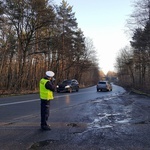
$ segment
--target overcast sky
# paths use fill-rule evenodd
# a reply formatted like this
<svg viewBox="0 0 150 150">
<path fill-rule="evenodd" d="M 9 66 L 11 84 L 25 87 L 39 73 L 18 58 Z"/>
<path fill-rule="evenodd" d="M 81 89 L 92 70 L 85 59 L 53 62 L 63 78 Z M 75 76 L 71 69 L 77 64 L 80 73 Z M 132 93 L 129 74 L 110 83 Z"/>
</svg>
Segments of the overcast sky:
<svg viewBox="0 0 150 150">
<path fill-rule="evenodd" d="M 68 4 L 73 7 L 73 11 L 71 12 L 75 12 L 75 18 L 77 18 L 78 27 L 83 31 L 85 37 L 87 37 L 93 40 L 93 44 L 98 54 L 99 62 L 99 67 L 106 73 L 109 71 L 115 71 L 114 65 L 116 60 L 116 57 L 120 49 L 125 47 L 125 46 L 129 45 L 129 38 L 130 37 L 125 34 L 126 26 L 125 28 L 126 21 L 131 13 L 133 8 L 131 7 L 132 3 L 132 0 L 67 0 Z M 59 5 L 63 1 L 61 0 L 54 0 L 55 3 Z"/>
</svg>

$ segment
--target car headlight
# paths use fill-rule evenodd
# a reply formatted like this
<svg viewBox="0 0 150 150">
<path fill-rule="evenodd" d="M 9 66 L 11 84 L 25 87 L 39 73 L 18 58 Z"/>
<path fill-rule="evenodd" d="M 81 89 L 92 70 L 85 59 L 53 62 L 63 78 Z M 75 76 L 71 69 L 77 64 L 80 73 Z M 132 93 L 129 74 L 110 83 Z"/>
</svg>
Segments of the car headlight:
<svg viewBox="0 0 150 150">
<path fill-rule="evenodd" d="M 56 87 L 57 88 L 59 88 L 58 84 Z"/>
<path fill-rule="evenodd" d="M 68 86 L 65 86 L 65 88 L 70 88 L 70 85 L 66 85 Z"/>
</svg>

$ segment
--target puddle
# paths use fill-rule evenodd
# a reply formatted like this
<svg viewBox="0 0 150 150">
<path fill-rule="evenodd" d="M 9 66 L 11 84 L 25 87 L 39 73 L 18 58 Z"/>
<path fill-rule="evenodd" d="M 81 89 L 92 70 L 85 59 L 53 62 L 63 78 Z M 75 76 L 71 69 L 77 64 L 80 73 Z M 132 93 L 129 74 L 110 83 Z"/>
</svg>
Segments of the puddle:
<svg viewBox="0 0 150 150">
<path fill-rule="evenodd" d="M 127 119 L 116 121 L 116 123 L 125 124 L 126 123 L 130 123 L 131 119 L 132 118 L 127 118 Z"/>
<path fill-rule="evenodd" d="M 110 128 L 114 127 L 115 124 L 126 124 L 130 123 L 131 119 L 132 118 L 126 118 L 121 120 L 122 114 L 120 113 L 111 114 L 107 113 L 109 114 L 106 113 L 102 114 L 100 113 L 98 114 L 99 118 L 94 119 L 94 120 L 93 122 L 88 124 L 88 128 L 100 128 L 98 129 L 106 128 Z"/>
<path fill-rule="evenodd" d="M 134 122 L 134 124 L 149 124 L 150 122 L 150 121 L 141 121 L 137 122 Z"/>
<path fill-rule="evenodd" d="M 100 99 L 96 99 L 98 100 L 94 100 L 93 103 L 100 103 L 104 100 Z"/>
<path fill-rule="evenodd" d="M 93 122 L 88 124 L 88 128 L 90 129 L 97 128 L 98 129 L 111 128 L 114 126 L 110 125 L 100 125 L 99 122 L 94 122 L 96 121 Z"/>
<path fill-rule="evenodd" d="M 112 114 L 105 113 L 103 114 L 99 113 L 98 116 L 103 117 L 110 117 L 122 115 L 120 113 Z"/>
<path fill-rule="evenodd" d="M 76 127 L 77 127 L 79 126 L 75 123 L 68 123 L 67 126 Z"/>
<path fill-rule="evenodd" d="M 107 128 L 112 128 L 114 126 L 110 125 L 101 125 L 101 119 L 95 119 L 93 122 L 88 124 L 88 127 L 89 129 L 94 128 L 100 128 L 98 129 Z"/>
<path fill-rule="evenodd" d="M 116 97 L 111 96 L 113 97 L 107 97 L 103 99 L 106 101 L 111 100 L 115 98 Z"/>
<path fill-rule="evenodd" d="M 116 94 L 115 96 L 103 97 L 99 97 L 94 100 L 93 99 L 93 103 L 99 103 L 103 101 L 108 101 L 113 99 L 116 98 Z"/>
<path fill-rule="evenodd" d="M 100 126 L 100 128 L 112 128 L 114 126 L 108 125 L 103 125 L 105 126 Z"/>
<path fill-rule="evenodd" d="M 39 148 L 43 148 L 41 147 L 46 146 L 50 144 L 57 143 L 59 141 L 57 140 L 49 139 L 51 140 L 46 140 L 35 143 L 28 149 L 31 150 L 35 150 Z"/>
</svg>

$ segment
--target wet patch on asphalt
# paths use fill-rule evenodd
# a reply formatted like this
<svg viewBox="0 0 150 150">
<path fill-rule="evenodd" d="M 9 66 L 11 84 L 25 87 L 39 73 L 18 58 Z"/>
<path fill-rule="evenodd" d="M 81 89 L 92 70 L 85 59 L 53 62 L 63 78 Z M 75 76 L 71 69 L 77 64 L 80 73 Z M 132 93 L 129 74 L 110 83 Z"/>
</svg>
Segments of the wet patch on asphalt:
<svg viewBox="0 0 150 150">
<path fill-rule="evenodd" d="M 79 127 L 77 123 L 68 123 L 67 126 L 75 127 Z"/>
<path fill-rule="evenodd" d="M 40 141 L 36 143 L 35 143 L 28 149 L 31 150 L 35 150 L 39 148 L 43 148 L 41 147 L 46 146 L 51 144 L 55 144 L 59 142 L 59 140 L 56 140 L 50 139 L 48 140 Z"/>
<path fill-rule="evenodd" d="M 49 147 L 46 149 L 55 149 L 55 147 L 65 145 L 65 147 L 67 146 L 68 142 L 70 139 L 71 141 L 71 137 L 77 135 L 77 136 L 82 135 L 82 134 L 86 129 L 87 127 L 85 123 L 76 123 L 73 122 L 69 123 L 63 123 L 63 126 L 58 125 L 59 126 L 59 129 L 61 126 L 61 133 L 63 129 L 63 132 L 64 136 L 68 137 L 69 136 L 70 138 L 68 141 L 68 138 L 61 139 L 60 137 L 57 139 L 53 139 L 53 138 L 40 141 L 34 143 L 27 149 L 30 150 L 41 150 L 41 149 L 45 150 L 46 147 Z M 52 130 L 54 130 L 58 127 L 56 127 L 57 125 L 52 124 Z M 65 132 L 67 131 L 67 132 L 65 135 L 64 132 Z M 47 131 L 45 132 L 43 133 L 45 133 L 49 132 Z M 52 132 L 51 130 L 50 133 Z"/>
<path fill-rule="evenodd" d="M 148 122 L 147 120 L 145 121 L 134 122 L 133 124 L 138 124 L 136 125 L 141 124 L 150 124 L 150 119 Z"/>
<path fill-rule="evenodd" d="M 97 117 L 93 118 L 93 121 L 90 123 L 88 123 L 88 129 L 97 128 L 97 129 L 112 128 L 115 126 L 117 126 L 119 124 L 129 124 L 132 119 L 131 118 L 131 113 L 132 109 L 131 106 L 134 101 L 132 100 L 124 101 L 122 100 L 122 96 L 110 96 L 108 97 L 98 98 L 94 100 L 92 100 L 92 103 L 95 104 L 96 107 L 94 108 L 98 108 L 100 109 L 95 112 L 98 112 Z"/>
</svg>

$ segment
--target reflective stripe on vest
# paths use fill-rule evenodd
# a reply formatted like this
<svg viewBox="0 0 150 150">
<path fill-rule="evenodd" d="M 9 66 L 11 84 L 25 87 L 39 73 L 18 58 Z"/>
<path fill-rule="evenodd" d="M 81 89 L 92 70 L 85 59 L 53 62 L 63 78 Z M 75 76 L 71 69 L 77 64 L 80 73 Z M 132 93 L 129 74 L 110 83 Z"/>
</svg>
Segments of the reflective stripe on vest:
<svg viewBox="0 0 150 150">
<path fill-rule="evenodd" d="M 53 99 L 53 92 L 45 88 L 45 85 L 49 80 L 42 78 L 40 81 L 40 98 L 44 100 L 49 100 Z"/>
</svg>

